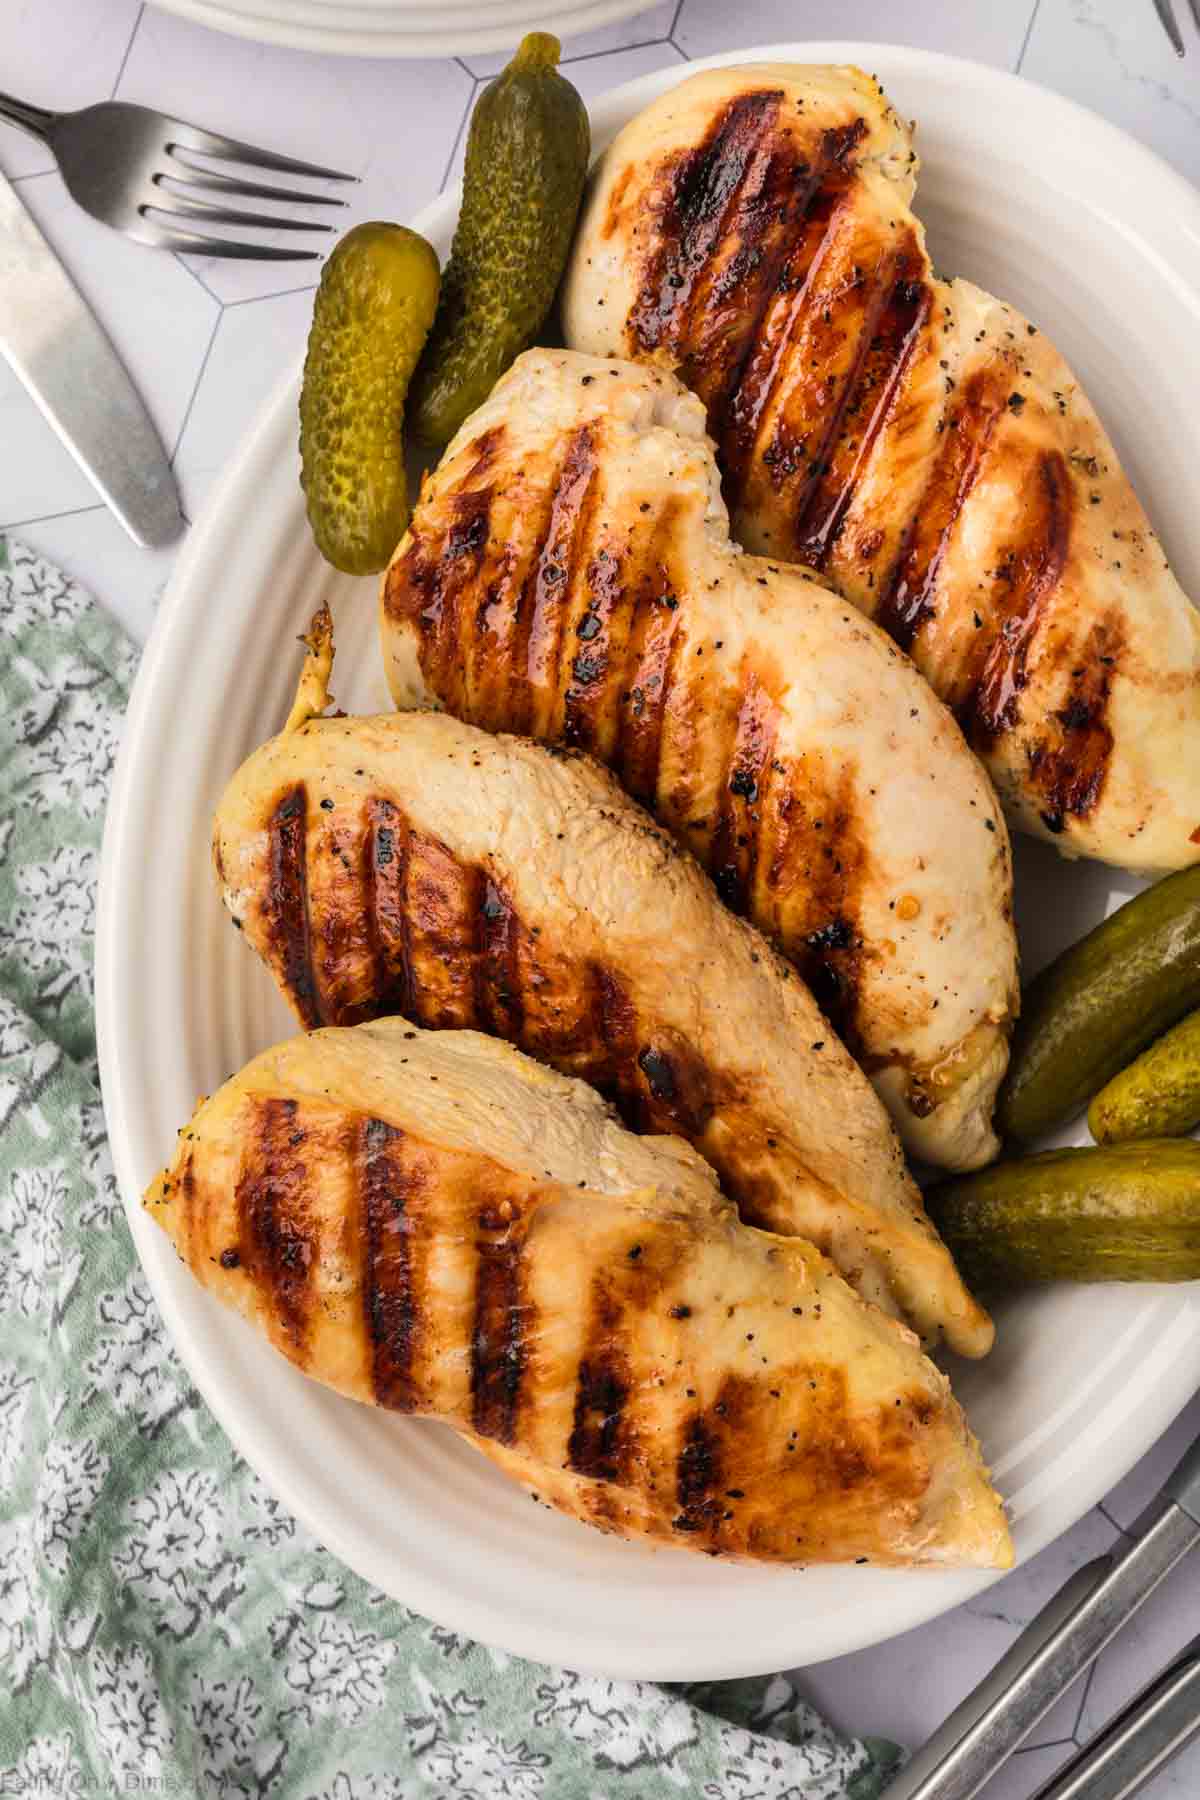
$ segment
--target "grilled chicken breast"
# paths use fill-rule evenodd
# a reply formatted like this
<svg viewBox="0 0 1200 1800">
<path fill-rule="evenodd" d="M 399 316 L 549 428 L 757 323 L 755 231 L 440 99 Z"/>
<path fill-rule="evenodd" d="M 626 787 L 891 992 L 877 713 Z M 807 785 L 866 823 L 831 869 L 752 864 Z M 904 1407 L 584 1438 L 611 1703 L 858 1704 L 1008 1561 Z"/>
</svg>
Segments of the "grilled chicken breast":
<svg viewBox="0 0 1200 1800">
<path fill-rule="evenodd" d="M 453 441 L 423 493 L 383 584 L 382 633 L 391 691 L 399 707 L 436 703 L 474 724 L 583 748 L 602 758 L 710 872 L 723 900 L 748 916 L 797 963 L 821 1005 L 865 1066 L 909 1146 L 927 1160 L 962 1169 L 986 1161 L 998 1147 L 989 1121 L 1017 996 L 1008 837 L 993 790 L 949 714 L 888 638 L 804 572 L 743 554 L 731 542 L 701 405 L 668 374 L 565 352 L 528 351 Z M 643 925 L 661 936 L 653 912 Z"/>
<path fill-rule="evenodd" d="M 1200 857 L 1200 619 L 1174 578 L 1094 410 L 1055 348 L 1012 308 L 963 280 L 934 279 L 920 223 L 909 210 L 919 169 L 909 132 L 872 78 L 853 68 L 753 65 L 702 72 L 660 97 L 626 127 L 604 157 L 587 203 L 564 293 L 566 338 L 576 349 L 639 358 L 676 371 L 703 398 L 720 454 L 735 536 L 751 549 L 811 566 L 907 649 L 985 758 L 1011 821 L 1064 849 L 1149 873 L 1178 868 Z"/>
<path fill-rule="evenodd" d="M 263 1053 L 200 1106 L 144 1200 L 200 1283 L 251 1320 L 296 1367 L 354 1399 L 442 1419 L 502 1454 L 504 1465 L 572 1515 L 632 1537 L 776 1563 L 842 1560 L 1006 1566 L 1012 1557 L 1002 1510 L 950 1388 L 905 1329 L 859 1299 L 811 1245 L 741 1226 L 707 1165 L 683 1140 L 629 1135 L 590 1088 L 552 1072 L 499 1041 L 468 1032 L 423 1033 L 401 1020 L 316 1031 Z"/>
<path fill-rule="evenodd" d="M 254 753 L 233 778 L 216 812 L 212 846 L 225 904 L 307 1028 L 399 1013 L 426 1027 L 473 1027 L 492 1032 L 611 1097 L 633 1130 L 683 1135 L 709 1160 L 745 1221 L 814 1241 L 862 1295 L 968 1356 L 987 1353 L 993 1325 L 965 1288 L 924 1210 L 885 1110 L 792 968 L 722 904 L 693 859 L 643 813 L 592 758 L 505 736 L 494 736 L 435 712 L 324 719 L 331 638 L 328 612 L 316 620 L 300 695 L 284 732 Z"/>
</svg>

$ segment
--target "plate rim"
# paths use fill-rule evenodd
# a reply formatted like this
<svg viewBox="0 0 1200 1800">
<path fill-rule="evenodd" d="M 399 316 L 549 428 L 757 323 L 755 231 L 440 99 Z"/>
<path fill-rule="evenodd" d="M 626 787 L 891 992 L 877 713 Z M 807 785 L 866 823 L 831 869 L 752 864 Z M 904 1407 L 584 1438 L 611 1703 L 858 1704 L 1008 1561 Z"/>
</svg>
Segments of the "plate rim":
<svg viewBox="0 0 1200 1800">
<path fill-rule="evenodd" d="M 457 1631 L 534 1661 L 554 1662 L 610 1678 L 676 1681 L 734 1678 L 819 1662 L 881 1643 L 939 1616 L 1002 1579 L 1000 1572 L 972 1572 L 956 1577 L 950 1595 L 934 1574 L 906 1573 L 916 1604 L 908 1600 L 898 1621 L 889 1605 L 883 1629 L 846 1627 L 815 1645 L 799 1643 L 789 1663 L 749 1651 L 710 1654 L 705 1644 L 686 1660 L 642 1659 L 634 1623 L 619 1646 L 608 1644 L 596 1655 L 579 1648 L 571 1628 L 533 1626 L 425 1577 L 415 1562 L 403 1568 L 403 1594 L 352 1533 L 341 1528 L 335 1511 L 311 1501 L 302 1483 L 256 1456 L 254 1438 L 237 1415 L 237 1407 L 201 1359 L 189 1356 L 190 1336 L 162 1274 L 173 1252 L 142 1211 L 128 1123 L 129 1094 L 123 1078 L 119 1020 L 120 916 L 117 881 L 124 839 L 131 828 L 140 762 L 136 752 L 157 696 L 158 676 L 190 624 L 185 603 L 192 576 L 261 446 L 279 429 L 280 416 L 294 409 L 300 359 L 282 377 L 239 443 L 199 513 L 169 580 L 135 680 L 118 754 L 102 843 L 96 923 L 96 1020 L 101 1084 L 118 1186 L 143 1271 L 189 1375 L 233 1446 L 312 1535 L 371 1585 Z M 748 47 L 652 72 L 599 95 L 587 109 L 601 138 L 628 109 L 705 69 L 762 61 L 888 61 L 894 76 L 898 62 L 913 70 L 1018 87 L 1098 128 L 1134 168 L 1143 163 L 1185 202 L 1195 221 L 1195 242 L 1200 245 L 1200 196 L 1154 152 L 1086 108 L 1022 77 L 966 59 L 904 46 L 820 40 Z M 1191 1351 L 1153 1393 L 1141 1396 L 1132 1441 L 1125 1420 L 1113 1419 L 1110 1436 L 1122 1425 L 1126 1433 L 1114 1462 L 1070 1485 L 1070 1501 L 1049 1506 L 1053 1517 L 1022 1546 L 1021 1564 L 1069 1529 L 1139 1462 L 1200 1386 L 1200 1283 L 1187 1330 L 1180 1329 L 1181 1345 Z M 415 229 L 430 229 L 456 207 L 458 188 L 448 189 L 415 216 Z"/>
<path fill-rule="evenodd" d="M 163 11 L 199 25 L 248 40 L 289 49 L 354 58 L 421 59 L 490 54 L 515 48 L 514 25 L 406 30 L 393 25 L 344 27 L 306 22 L 290 23 L 233 7 L 223 0 L 150 0 Z M 647 8 L 651 0 L 574 0 L 570 10 L 545 0 L 543 19 L 517 21 L 517 35 L 533 29 L 550 29 L 567 38 L 633 17 Z"/>
</svg>

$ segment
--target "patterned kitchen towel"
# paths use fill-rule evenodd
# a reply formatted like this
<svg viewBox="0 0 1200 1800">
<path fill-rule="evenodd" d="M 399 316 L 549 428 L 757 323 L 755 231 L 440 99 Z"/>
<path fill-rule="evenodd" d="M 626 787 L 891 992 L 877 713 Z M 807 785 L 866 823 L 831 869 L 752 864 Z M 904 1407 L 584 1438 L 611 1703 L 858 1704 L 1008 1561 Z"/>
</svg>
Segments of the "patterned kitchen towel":
<svg viewBox="0 0 1200 1800">
<path fill-rule="evenodd" d="M 110 1164 L 96 1078 L 90 936 L 102 816 L 136 652 L 82 590 L 20 544 L 0 538 L 0 1794 L 67 1796 L 120 1792 L 339 1800 L 643 1800 L 875 1800 L 898 1756 L 890 1745 L 842 1739 L 780 1677 L 686 1688 L 614 1683 L 523 1662 L 468 1641 L 412 1613 L 350 1574 L 282 1509 L 223 1437 L 174 1354 L 133 1251 Z"/>
</svg>

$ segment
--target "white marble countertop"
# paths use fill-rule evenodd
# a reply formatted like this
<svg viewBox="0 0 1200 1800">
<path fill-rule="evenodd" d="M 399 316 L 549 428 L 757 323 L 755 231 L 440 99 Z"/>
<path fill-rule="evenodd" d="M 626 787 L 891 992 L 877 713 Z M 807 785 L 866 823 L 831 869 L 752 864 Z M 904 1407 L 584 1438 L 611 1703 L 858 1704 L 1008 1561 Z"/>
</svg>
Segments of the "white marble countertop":
<svg viewBox="0 0 1200 1800">
<path fill-rule="evenodd" d="M 193 27 L 136 0 L 8 0 L 0 36 L 2 86 L 34 102 L 67 108 L 112 95 L 155 104 L 202 123 L 363 176 L 351 216 L 408 218 L 458 173 L 465 122 L 478 85 L 506 59 L 483 57 L 415 63 L 358 63 L 258 46 Z M 659 0 L 630 21 L 567 42 L 571 78 L 587 97 L 666 64 L 754 43 L 832 37 L 909 43 L 976 58 L 1063 91 L 1128 129 L 1200 183 L 1200 40 L 1183 0 L 1174 0 L 1190 56 L 1177 62 L 1146 0 L 847 0 L 825 6 L 806 0 Z M 142 390 L 171 454 L 189 519 L 282 371 L 302 354 L 315 265 L 234 264 L 149 253 L 93 223 L 69 203 L 47 152 L 0 125 L 0 162 L 104 320 Z M 1200 1425 L 1198 1402 L 1155 1451 L 1101 1506 L 1042 1556 L 959 1612 L 887 1645 L 806 1671 L 801 1684 L 840 1725 L 916 1745 L 941 1721 L 1073 1569 L 1121 1539 Z M 140 638 L 146 635 L 176 552 L 139 552 L 125 536 L 0 362 L 0 521 L 82 579 Z M 1200 1569 L 1186 1564 L 987 1791 L 990 1800 L 1027 1800 L 1068 1753 L 1200 1629 Z M 1200 1748 L 1195 1748 L 1146 1791 L 1148 1800 L 1183 1800 L 1200 1792 Z"/>
</svg>

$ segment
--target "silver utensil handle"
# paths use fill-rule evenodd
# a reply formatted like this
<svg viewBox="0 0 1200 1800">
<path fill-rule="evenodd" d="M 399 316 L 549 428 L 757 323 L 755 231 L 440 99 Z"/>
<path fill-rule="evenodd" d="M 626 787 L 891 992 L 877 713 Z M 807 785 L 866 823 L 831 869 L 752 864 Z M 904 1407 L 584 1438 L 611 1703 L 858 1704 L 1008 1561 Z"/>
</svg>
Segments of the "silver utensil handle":
<svg viewBox="0 0 1200 1800">
<path fill-rule="evenodd" d="M 57 115 L 47 110 L 0 92 L 0 118 L 28 132 L 43 141 L 49 141 L 50 133 Z"/>
<path fill-rule="evenodd" d="M 1200 1538 L 1200 1524 L 1173 1500 L 1144 1534 L 1116 1563 L 1102 1562 L 1079 1572 L 1018 1640 L 995 1671 L 962 1704 L 886 1791 L 885 1800 L 971 1800 L 1077 1677 L 1091 1665 L 1124 1624 Z"/>
<path fill-rule="evenodd" d="M 1200 1733 L 1200 1640 L 1196 1641 L 1144 1689 L 1037 1793 L 1033 1800 L 1129 1800 Z"/>
</svg>

